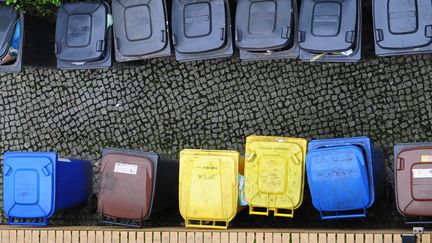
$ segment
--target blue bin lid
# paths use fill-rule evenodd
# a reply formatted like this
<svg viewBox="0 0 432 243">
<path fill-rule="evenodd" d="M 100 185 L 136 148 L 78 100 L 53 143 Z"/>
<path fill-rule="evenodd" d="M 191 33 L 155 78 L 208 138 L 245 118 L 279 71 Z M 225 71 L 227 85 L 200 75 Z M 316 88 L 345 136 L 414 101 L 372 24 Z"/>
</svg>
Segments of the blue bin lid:
<svg viewBox="0 0 432 243">
<path fill-rule="evenodd" d="M 364 153 L 359 147 L 351 145 L 344 145 L 335 147 L 319 148 L 311 151 L 307 154 L 306 161 L 306 167 L 308 179 L 314 207 L 320 211 L 343 211 L 363 209 L 367 208 L 370 200 L 370 193 L 368 180 L 367 167 Z"/>
<path fill-rule="evenodd" d="M 374 161 L 377 159 L 372 152 L 377 150 L 373 147 L 369 137 L 365 136 L 361 136 L 357 137 L 337 138 L 311 140 L 308 144 L 308 152 L 316 149 L 325 148 L 344 146 L 355 146 L 359 148 L 363 151 L 368 173 L 369 186 L 370 200 L 366 208 L 369 208 L 374 203 L 375 199 L 375 180 L 378 180 L 378 184 L 380 178 L 375 178 L 375 163 L 379 163 L 383 161 Z"/>
<path fill-rule="evenodd" d="M 53 152 L 8 152 L 4 154 L 3 175 L 3 190 L 4 208 L 5 212 L 9 217 L 20 218 L 50 218 L 53 214 L 55 210 L 55 191 L 57 153 Z"/>
</svg>

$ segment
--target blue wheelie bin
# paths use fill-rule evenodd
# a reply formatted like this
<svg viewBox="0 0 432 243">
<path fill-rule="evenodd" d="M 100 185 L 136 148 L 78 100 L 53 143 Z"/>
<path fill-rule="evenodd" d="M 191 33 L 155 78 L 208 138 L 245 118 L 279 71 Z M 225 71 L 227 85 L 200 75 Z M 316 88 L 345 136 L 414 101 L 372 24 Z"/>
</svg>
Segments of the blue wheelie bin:
<svg viewBox="0 0 432 243">
<path fill-rule="evenodd" d="M 308 181 L 312 198 L 313 205 L 320 213 L 321 219 L 358 218 L 362 218 L 366 217 L 366 209 L 372 206 L 376 198 L 382 195 L 384 174 L 382 156 L 382 152 L 378 149 L 372 146 L 370 139 L 367 137 L 356 137 L 352 138 L 345 138 L 314 140 L 308 144 L 308 152 L 306 158 L 306 168 Z"/>
<path fill-rule="evenodd" d="M 86 204 L 92 193 L 92 166 L 90 162 L 82 160 L 66 159 L 59 159 L 56 152 L 7 152 L 4 154 L 3 173 L 3 202 L 4 211 L 8 217 L 8 223 L 15 225 L 29 225 L 42 226 L 47 225 L 49 220 L 56 212 L 77 206 Z"/>
</svg>

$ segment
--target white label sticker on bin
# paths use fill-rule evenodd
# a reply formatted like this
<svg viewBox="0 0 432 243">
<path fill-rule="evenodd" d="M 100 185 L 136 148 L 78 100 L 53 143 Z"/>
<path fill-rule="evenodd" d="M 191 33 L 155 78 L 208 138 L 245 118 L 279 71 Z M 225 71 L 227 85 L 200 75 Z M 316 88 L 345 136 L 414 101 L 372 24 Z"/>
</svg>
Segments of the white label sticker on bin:
<svg viewBox="0 0 432 243">
<path fill-rule="evenodd" d="M 137 174 L 137 172 L 138 166 L 136 165 L 120 163 L 115 163 L 115 165 L 114 172 L 118 173 L 133 174 Z"/>
<path fill-rule="evenodd" d="M 421 155 L 421 162 L 432 162 L 432 155 Z"/>
<path fill-rule="evenodd" d="M 413 177 L 414 178 L 432 178 L 432 169 L 412 169 Z"/>
</svg>

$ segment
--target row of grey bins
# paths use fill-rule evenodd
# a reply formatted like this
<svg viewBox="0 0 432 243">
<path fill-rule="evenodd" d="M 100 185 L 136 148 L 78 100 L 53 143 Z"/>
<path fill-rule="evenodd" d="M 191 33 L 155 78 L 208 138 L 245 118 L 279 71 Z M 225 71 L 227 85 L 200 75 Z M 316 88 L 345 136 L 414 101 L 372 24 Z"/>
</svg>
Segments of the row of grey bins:
<svg viewBox="0 0 432 243">
<path fill-rule="evenodd" d="M 307 61 L 340 62 L 357 62 L 361 59 L 362 0 L 303 0 L 299 3 L 295 0 L 237 0 L 235 22 L 231 15 L 230 0 L 170 0 L 171 8 L 167 8 L 167 2 L 163 0 L 112 0 L 111 7 L 107 2 L 94 0 L 83 2 L 66 2 L 58 9 L 55 42 L 55 50 L 57 58 L 57 66 L 62 69 L 86 69 L 111 67 L 112 48 L 117 62 L 133 61 L 172 55 L 174 48 L 177 61 L 190 61 L 232 57 L 235 45 L 240 51 L 240 59 L 245 60 L 279 59 L 298 58 Z M 376 55 L 381 56 L 432 52 L 432 1 L 392 0 L 372 0 L 373 10 Z M 171 9 L 170 15 L 166 9 Z"/>
</svg>

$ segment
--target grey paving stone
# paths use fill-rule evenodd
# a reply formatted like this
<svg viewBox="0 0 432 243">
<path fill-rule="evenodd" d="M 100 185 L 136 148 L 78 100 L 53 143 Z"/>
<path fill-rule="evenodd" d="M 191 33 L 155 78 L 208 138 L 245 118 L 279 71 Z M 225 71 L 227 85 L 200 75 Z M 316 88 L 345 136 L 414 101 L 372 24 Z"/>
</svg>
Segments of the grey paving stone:
<svg viewBox="0 0 432 243">
<path fill-rule="evenodd" d="M 97 192 L 102 149 L 107 146 L 152 150 L 175 159 L 182 148 L 234 149 L 244 152 L 245 136 L 253 134 L 304 137 L 309 139 L 366 135 L 371 137 L 375 144 L 383 149 L 386 167 L 386 194 L 370 212 L 373 216 L 360 227 L 389 226 L 401 226 L 401 218 L 395 211 L 393 192 L 392 146 L 399 142 L 430 141 L 432 136 L 431 121 L 432 117 L 431 82 L 432 59 L 426 55 L 414 56 L 382 58 L 363 61 L 357 64 L 321 64 L 290 61 L 241 62 L 237 59 L 204 61 L 181 64 L 169 59 L 142 62 L 142 66 L 126 69 L 117 69 L 93 71 L 68 71 L 25 69 L 22 74 L 14 75 L 0 74 L 0 153 L 10 150 L 56 150 L 63 157 L 76 156 L 91 160 L 94 165 L 94 188 Z M 302 226 L 330 227 L 359 225 L 351 221 L 342 225 L 338 223 L 320 223 L 306 196 L 304 205 L 293 220 L 255 217 L 247 216 L 247 212 L 242 212 L 233 224 L 240 227 L 273 226 L 281 227 Z M 55 215 L 52 224 L 98 224 L 98 214 L 88 214 L 82 209 L 74 209 Z M 182 220 L 175 209 L 150 220 L 147 225 L 180 225 Z"/>
</svg>

